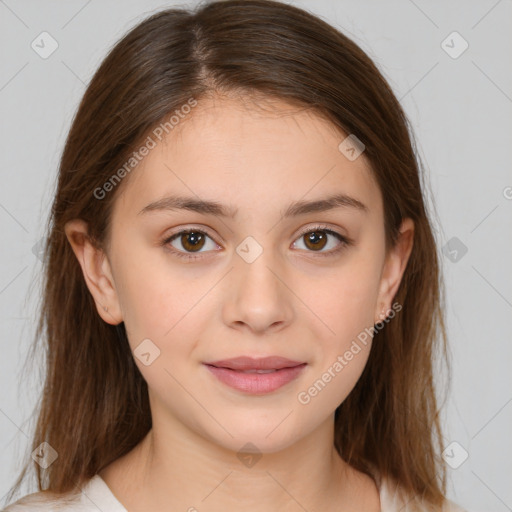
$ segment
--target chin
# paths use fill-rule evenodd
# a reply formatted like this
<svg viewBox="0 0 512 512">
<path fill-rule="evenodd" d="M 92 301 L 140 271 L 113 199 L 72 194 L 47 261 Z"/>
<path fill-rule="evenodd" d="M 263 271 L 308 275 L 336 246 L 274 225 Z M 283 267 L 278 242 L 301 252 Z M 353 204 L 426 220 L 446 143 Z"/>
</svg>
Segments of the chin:
<svg viewBox="0 0 512 512">
<path fill-rule="evenodd" d="M 283 418 L 287 415 L 280 414 L 278 418 L 269 417 L 266 421 L 253 421 L 249 422 L 243 418 L 235 418 L 223 415 L 225 424 L 229 434 L 221 428 L 206 434 L 210 441 L 226 449 L 236 453 L 243 452 L 261 454 L 279 452 L 288 448 L 300 440 L 306 433 L 304 430 L 304 425 L 296 428 L 292 422 L 298 421 L 296 416 L 292 421 L 293 414 L 283 421 Z"/>
</svg>

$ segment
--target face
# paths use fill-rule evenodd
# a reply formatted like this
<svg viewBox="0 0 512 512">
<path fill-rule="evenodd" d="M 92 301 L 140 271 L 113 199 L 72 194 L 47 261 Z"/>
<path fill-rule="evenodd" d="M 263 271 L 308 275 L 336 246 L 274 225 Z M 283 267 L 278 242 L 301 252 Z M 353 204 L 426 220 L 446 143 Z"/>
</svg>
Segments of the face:
<svg viewBox="0 0 512 512">
<path fill-rule="evenodd" d="M 101 267 L 104 277 L 89 287 L 98 304 L 108 305 L 108 313 L 97 307 L 104 321 L 114 324 L 124 321 L 135 360 L 149 387 L 153 423 L 167 420 L 235 452 L 250 441 L 262 452 L 276 452 L 304 438 L 329 418 L 354 387 L 365 366 L 371 346 L 371 336 L 360 336 L 377 322 L 382 309 L 389 310 L 408 256 L 398 252 L 386 255 L 382 198 L 364 154 L 351 161 L 337 148 L 346 136 L 312 113 L 275 101 L 261 112 L 250 100 L 219 98 L 203 101 L 140 162 L 116 197 L 112 218 L 110 246 Z M 214 368 L 205 364 L 244 356 L 256 359 L 277 356 L 294 362 L 268 362 L 274 371 L 260 373 Z M 216 203 L 207 207 L 181 209 L 168 198 L 177 196 Z M 335 196 L 344 199 L 326 208 L 304 206 Z"/>
</svg>

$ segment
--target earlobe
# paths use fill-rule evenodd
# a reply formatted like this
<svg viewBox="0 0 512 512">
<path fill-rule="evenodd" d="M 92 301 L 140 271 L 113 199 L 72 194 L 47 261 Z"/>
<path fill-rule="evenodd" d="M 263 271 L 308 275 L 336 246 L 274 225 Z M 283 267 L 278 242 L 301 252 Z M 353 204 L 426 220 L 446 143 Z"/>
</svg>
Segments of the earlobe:
<svg viewBox="0 0 512 512">
<path fill-rule="evenodd" d="M 405 218 L 402 223 L 399 230 L 399 236 L 395 246 L 389 250 L 383 270 L 380 283 L 379 295 L 374 316 L 376 323 L 382 320 L 382 310 L 384 310 L 386 317 L 391 305 L 391 303 L 398 290 L 414 244 L 414 222 L 409 218 Z"/>
<path fill-rule="evenodd" d="M 100 317 L 107 323 L 114 325 L 121 323 L 123 319 L 115 286 L 107 255 L 93 243 L 88 234 L 88 227 L 86 222 L 80 219 L 75 219 L 65 224 L 65 233 L 80 266 L 87 286 L 95 302 Z"/>
</svg>

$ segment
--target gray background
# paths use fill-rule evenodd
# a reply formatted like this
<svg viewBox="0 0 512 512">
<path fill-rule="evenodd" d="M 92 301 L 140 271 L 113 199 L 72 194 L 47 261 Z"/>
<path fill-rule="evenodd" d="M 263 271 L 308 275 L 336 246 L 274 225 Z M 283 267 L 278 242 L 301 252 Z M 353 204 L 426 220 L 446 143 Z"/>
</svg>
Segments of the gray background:
<svg viewBox="0 0 512 512">
<path fill-rule="evenodd" d="M 512 310 L 512 149 L 512 74 L 510 64 L 512 33 L 512 6 L 510 0 L 431 2 L 417 0 L 369 1 L 302 1 L 290 2 L 313 11 L 354 39 L 374 60 L 395 91 L 411 121 L 426 168 L 437 215 L 436 233 L 442 258 L 447 290 L 447 324 L 452 355 L 453 380 L 444 411 L 445 443 L 454 442 L 446 456 L 451 462 L 449 496 L 470 511 L 512 511 L 512 443 L 511 439 L 512 407 L 510 318 Z M 1 43 L 0 100 L 2 127 L 0 214 L 1 241 L 0 268 L 0 321 L 2 356 L 0 360 L 0 498 L 6 494 L 19 470 L 22 455 L 27 451 L 30 415 L 40 388 L 40 372 L 22 375 L 22 365 L 34 329 L 41 265 L 34 247 L 43 236 L 59 158 L 71 119 L 90 78 L 109 48 L 131 27 L 153 12 L 179 3 L 170 2 L 109 0 L 28 1 L 0 0 L 0 31 Z M 30 45 L 45 30 L 59 43 L 56 51 L 44 60 Z M 451 33 L 458 32 L 470 47 L 455 58 L 465 44 Z"/>
</svg>

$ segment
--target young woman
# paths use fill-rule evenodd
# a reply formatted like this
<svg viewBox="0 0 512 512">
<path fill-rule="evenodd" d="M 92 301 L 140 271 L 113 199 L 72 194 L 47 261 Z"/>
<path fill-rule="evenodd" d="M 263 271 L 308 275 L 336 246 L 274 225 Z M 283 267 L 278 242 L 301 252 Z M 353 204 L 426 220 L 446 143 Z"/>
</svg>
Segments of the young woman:
<svg viewBox="0 0 512 512">
<path fill-rule="evenodd" d="M 39 490 L 9 506 L 6 511 L 53 510 L 119 512 L 154 511 L 394 511 L 461 510 L 446 499 L 446 476 L 441 456 L 443 444 L 433 379 L 434 355 L 445 354 L 442 290 L 435 242 L 424 199 L 424 185 L 406 117 L 392 91 L 369 57 L 342 33 L 302 9 L 269 0 L 230 0 L 204 4 L 192 12 L 174 8 L 159 12 L 132 29 L 110 52 L 89 84 L 71 128 L 62 157 L 45 253 L 45 288 L 38 337 L 47 349 L 47 375 L 29 460 L 16 484 L 17 489 L 31 465 L 36 471 Z"/>
</svg>

